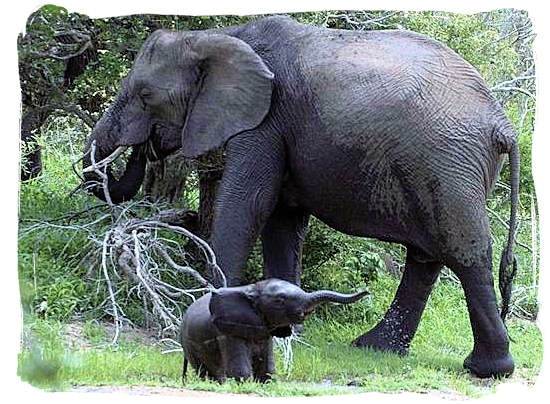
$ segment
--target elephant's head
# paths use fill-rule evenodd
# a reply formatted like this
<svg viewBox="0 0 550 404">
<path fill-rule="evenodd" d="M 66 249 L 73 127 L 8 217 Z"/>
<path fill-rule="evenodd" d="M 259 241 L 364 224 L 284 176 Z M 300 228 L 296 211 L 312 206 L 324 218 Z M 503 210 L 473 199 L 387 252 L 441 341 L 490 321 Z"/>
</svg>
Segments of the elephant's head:
<svg viewBox="0 0 550 404">
<path fill-rule="evenodd" d="M 183 154 L 189 157 L 196 157 L 221 146 L 232 136 L 258 126 L 266 115 L 270 107 L 273 75 L 261 59 L 248 44 L 238 39 L 216 31 L 179 32 L 162 30 L 154 33 L 147 39 L 139 53 L 127 78 L 123 80 L 119 95 L 94 128 L 88 141 L 83 161 L 85 180 L 98 181 L 99 177 L 91 166 L 91 151 L 93 143 L 95 162 L 98 167 L 105 167 L 128 147 L 134 148 L 121 177 L 117 181 L 107 168 L 111 200 L 116 203 L 132 198 L 138 191 L 144 176 L 146 159 L 161 159 L 179 148 L 183 148 Z M 105 199 L 102 188 L 91 186 L 92 192 L 101 199 Z"/>
<path fill-rule="evenodd" d="M 330 291 L 319 291 L 308 293 L 292 283 L 278 279 L 273 278 L 250 285 L 235 287 L 222 288 L 212 292 L 209 308 L 212 315 L 214 324 L 225 334 L 248 339 L 258 339 L 265 338 L 270 335 L 279 336 L 288 336 L 286 335 L 278 335 L 278 331 L 291 325 L 303 323 L 305 319 L 315 308 L 318 304 L 328 301 L 340 303 L 353 303 L 366 295 L 367 291 L 360 292 L 348 295 Z"/>
</svg>

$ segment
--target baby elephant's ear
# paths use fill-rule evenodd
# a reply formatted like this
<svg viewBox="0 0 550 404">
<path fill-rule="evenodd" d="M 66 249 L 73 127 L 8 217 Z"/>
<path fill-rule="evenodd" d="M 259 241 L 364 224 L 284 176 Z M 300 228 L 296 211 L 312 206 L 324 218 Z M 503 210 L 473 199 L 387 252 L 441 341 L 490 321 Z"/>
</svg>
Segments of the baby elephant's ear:
<svg viewBox="0 0 550 404">
<path fill-rule="evenodd" d="M 264 339 L 269 337 L 269 333 L 261 319 L 252 306 L 252 301 L 253 297 L 242 288 L 223 288 L 212 292 L 209 307 L 215 325 L 222 333 L 230 336 L 248 339 Z"/>
</svg>

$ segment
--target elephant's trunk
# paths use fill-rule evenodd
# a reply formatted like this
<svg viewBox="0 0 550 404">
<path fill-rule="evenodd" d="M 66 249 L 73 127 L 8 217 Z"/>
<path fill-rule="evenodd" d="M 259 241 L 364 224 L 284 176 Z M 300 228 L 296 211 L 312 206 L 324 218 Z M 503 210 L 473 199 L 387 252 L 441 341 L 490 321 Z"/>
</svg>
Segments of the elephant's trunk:
<svg viewBox="0 0 550 404">
<path fill-rule="evenodd" d="M 134 147 L 126 165 L 124 172 L 118 180 L 113 176 L 111 169 L 108 164 L 124 151 L 124 148 L 118 147 L 116 143 L 117 135 L 116 125 L 113 125 L 113 110 L 117 106 L 113 106 L 109 111 L 107 111 L 94 128 L 92 134 L 88 140 L 83 159 L 83 175 L 88 188 L 95 196 L 104 201 L 108 200 L 104 191 L 104 180 L 92 169 L 92 158 L 91 153 L 94 149 L 94 162 L 97 164 L 101 162 L 100 166 L 107 166 L 106 172 L 107 176 L 107 188 L 111 201 L 115 204 L 132 199 L 137 193 L 144 179 L 146 163 L 146 158 L 145 154 L 140 147 Z M 104 172 L 103 167 L 100 172 Z"/>
<path fill-rule="evenodd" d="M 324 290 L 307 293 L 308 305 L 310 309 L 323 302 L 333 302 L 337 303 L 346 304 L 352 303 L 358 300 L 366 295 L 368 291 L 364 291 L 358 292 L 354 294 L 344 294 L 332 291 Z"/>
</svg>

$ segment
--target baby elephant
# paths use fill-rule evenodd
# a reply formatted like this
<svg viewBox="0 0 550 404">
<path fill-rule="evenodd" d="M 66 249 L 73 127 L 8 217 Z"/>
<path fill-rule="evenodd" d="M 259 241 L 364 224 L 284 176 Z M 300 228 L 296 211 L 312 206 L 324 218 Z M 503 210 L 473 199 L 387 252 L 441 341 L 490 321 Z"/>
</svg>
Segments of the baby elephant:
<svg viewBox="0 0 550 404">
<path fill-rule="evenodd" d="M 188 361 L 197 371 L 199 376 L 221 381 L 227 378 L 234 378 L 238 380 L 253 378 L 261 382 L 269 380 L 274 371 L 272 336 L 285 337 L 290 335 L 291 325 L 302 323 L 318 304 L 327 301 L 342 303 L 352 303 L 364 296 L 366 291 L 348 295 L 330 291 L 319 291 L 307 293 L 293 283 L 273 278 L 249 285 L 234 287 L 221 288 L 204 295 L 192 304 L 188 309 L 181 324 L 180 339 L 185 354 L 183 377 L 185 376 Z"/>
</svg>

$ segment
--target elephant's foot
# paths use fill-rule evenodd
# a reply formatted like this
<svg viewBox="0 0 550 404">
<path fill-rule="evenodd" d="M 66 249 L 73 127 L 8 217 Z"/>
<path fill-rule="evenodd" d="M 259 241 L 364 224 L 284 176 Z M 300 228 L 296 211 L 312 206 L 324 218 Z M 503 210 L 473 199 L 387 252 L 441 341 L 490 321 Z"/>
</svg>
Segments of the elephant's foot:
<svg viewBox="0 0 550 404">
<path fill-rule="evenodd" d="M 490 378 L 488 377 L 500 378 L 510 376 L 514 370 L 514 362 L 512 357 L 508 351 L 499 356 L 488 354 L 480 350 L 473 349 L 475 350 L 465 359 L 463 366 L 467 369 L 474 375 L 480 378 Z"/>
<path fill-rule="evenodd" d="M 263 374 L 259 374 L 255 375 L 254 380 L 260 383 L 266 383 L 271 382 L 272 378 L 272 374 L 268 373 L 261 373 Z"/>
<path fill-rule="evenodd" d="M 395 329 L 386 321 L 384 320 L 370 331 L 360 336 L 353 341 L 353 345 L 360 347 L 366 347 L 381 351 L 390 352 L 395 353 L 402 356 L 407 355 L 409 351 L 410 341 L 408 334 L 403 334 L 400 329 Z"/>
</svg>

